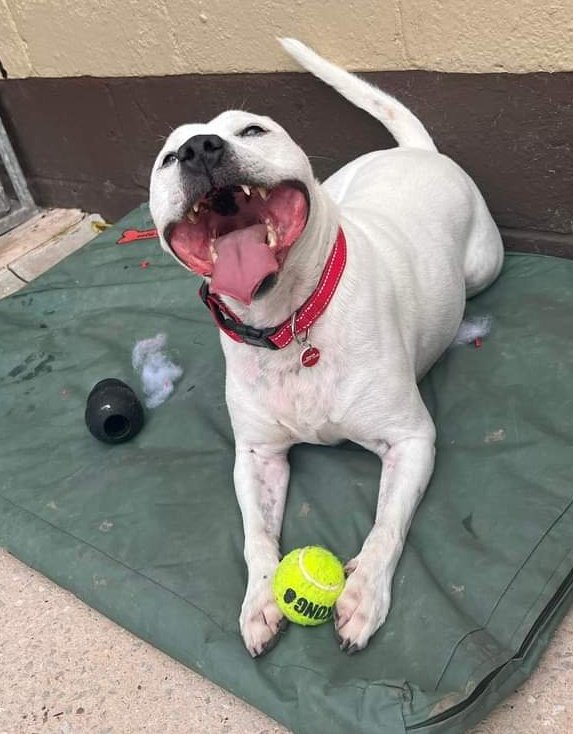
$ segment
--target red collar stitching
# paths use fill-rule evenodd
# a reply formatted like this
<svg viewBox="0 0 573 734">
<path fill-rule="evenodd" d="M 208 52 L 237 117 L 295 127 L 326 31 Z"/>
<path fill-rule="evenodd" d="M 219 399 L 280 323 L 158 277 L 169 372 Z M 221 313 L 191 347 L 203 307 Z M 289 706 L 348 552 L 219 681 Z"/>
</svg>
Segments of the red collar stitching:
<svg viewBox="0 0 573 734">
<path fill-rule="evenodd" d="M 219 296 L 209 293 L 207 283 L 204 283 L 199 293 L 212 315 L 219 328 L 235 341 L 273 349 L 281 349 L 287 346 L 293 341 L 292 324 L 292 315 L 276 327 L 258 329 L 244 324 L 234 312 L 228 308 Z M 342 228 L 339 228 L 338 235 L 327 261 L 316 289 L 295 313 L 294 331 L 296 335 L 306 333 L 325 311 L 335 292 L 345 267 L 347 254 L 346 241 Z"/>
</svg>

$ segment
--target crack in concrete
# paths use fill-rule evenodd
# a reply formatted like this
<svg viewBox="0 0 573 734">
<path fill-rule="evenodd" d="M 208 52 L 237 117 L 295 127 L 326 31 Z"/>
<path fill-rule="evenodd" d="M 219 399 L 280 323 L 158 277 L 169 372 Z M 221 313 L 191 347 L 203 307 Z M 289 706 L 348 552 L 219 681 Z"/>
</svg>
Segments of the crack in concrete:
<svg viewBox="0 0 573 734">
<path fill-rule="evenodd" d="M 16 21 L 13 9 L 10 5 L 9 0 L 0 0 L 6 9 L 9 23 L 21 47 L 28 69 L 32 76 L 39 76 L 39 75 L 32 62 L 28 43 L 25 38 L 21 34 Z"/>
<path fill-rule="evenodd" d="M 14 266 L 12 265 L 6 265 L 5 267 L 7 271 L 8 271 L 24 284 L 28 284 L 30 281 L 27 280 L 21 276 L 14 270 Z"/>
<path fill-rule="evenodd" d="M 398 34 L 400 48 L 402 55 L 403 62 L 407 65 L 407 69 L 411 67 L 411 61 L 405 31 L 402 5 L 400 0 L 395 0 L 395 10 Z"/>
</svg>

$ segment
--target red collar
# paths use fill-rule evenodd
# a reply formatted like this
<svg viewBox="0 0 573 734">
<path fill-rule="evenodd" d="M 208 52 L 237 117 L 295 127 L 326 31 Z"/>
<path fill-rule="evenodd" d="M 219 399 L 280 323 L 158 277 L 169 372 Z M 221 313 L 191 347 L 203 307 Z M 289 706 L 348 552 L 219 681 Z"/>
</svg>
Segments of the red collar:
<svg viewBox="0 0 573 734">
<path fill-rule="evenodd" d="M 316 289 L 297 311 L 278 326 L 258 329 L 243 323 L 233 311 L 229 309 L 219 296 L 209 293 L 208 285 L 205 281 L 198 293 L 210 311 L 219 328 L 235 341 L 276 350 L 287 346 L 295 339 L 308 350 L 318 351 L 311 347 L 308 341 L 308 332 L 310 328 L 325 311 L 333 296 L 342 275 L 346 262 L 346 243 L 344 234 L 341 227 Z"/>
</svg>

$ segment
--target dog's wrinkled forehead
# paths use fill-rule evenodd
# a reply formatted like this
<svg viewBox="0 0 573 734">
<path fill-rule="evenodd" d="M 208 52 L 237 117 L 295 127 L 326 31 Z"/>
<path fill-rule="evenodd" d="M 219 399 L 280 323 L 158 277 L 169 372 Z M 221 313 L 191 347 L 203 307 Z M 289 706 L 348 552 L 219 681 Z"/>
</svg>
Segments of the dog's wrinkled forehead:
<svg viewBox="0 0 573 734">
<path fill-rule="evenodd" d="M 207 123 L 198 123 L 184 124 L 177 128 L 170 134 L 165 143 L 164 150 L 177 149 L 189 139 L 195 135 L 217 135 L 229 142 L 240 139 L 241 133 L 250 125 L 257 125 L 266 130 L 272 130 L 288 136 L 287 132 L 270 118 L 251 114 L 240 111 L 231 110 L 222 113 Z"/>
<path fill-rule="evenodd" d="M 157 157 L 154 169 L 158 169 L 167 154 L 176 154 L 179 148 L 196 135 L 216 135 L 223 139 L 237 158 L 246 158 L 259 157 L 266 158 L 269 164 L 278 168 L 283 168 L 295 177 L 305 178 L 311 171 L 307 157 L 301 149 L 281 126 L 269 117 L 257 115 L 240 110 L 230 110 L 222 113 L 207 123 L 185 124 L 175 129 L 169 136 Z"/>
</svg>

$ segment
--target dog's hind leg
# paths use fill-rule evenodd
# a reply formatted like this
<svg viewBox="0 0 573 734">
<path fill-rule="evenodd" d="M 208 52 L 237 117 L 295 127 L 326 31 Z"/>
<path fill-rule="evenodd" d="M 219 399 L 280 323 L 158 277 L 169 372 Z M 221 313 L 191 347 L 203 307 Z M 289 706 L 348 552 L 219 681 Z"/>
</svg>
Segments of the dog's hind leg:
<svg viewBox="0 0 573 734">
<path fill-rule="evenodd" d="M 470 298 L 479 293 L 493 283 L 500 273 L 503 263 L 503 245 L 499 231 L 479 191 L 474 185 L 474 196 L 476 197 L 474 221 L 473 228 L 469 238 L 464 263 L 464 275 L 466 286 L 466 297 Z"/>
<path fill-rule="evenodd" d="M 272 588 L 272 580 L 279 561 L 279 541 L 289 476 L 289 469 L 286 450 L 279 450 L 259 445 L 237 445 L 236 449 L 236 457 L 234 475 L 235 489 L 242 514 L 245 538 L 244 555 L 248 570 L 248 583 L 240 617 L 241 634 L 249 653 L 255 657 L 268 651 L 286 622 L 274 599 Z"/>
<path fill-rule="evenodd" d="M 359 554 L 347 564 L 348 578 L 343 592 L 337 602 L 335 610 L 335 625 L 342 649 L 352 653 L 364 648 L 369 639 L 384 622 L 390 607 L 392 579 L 415 511 L 424 493 L 432 473 L 434 464 L 434 435 L 433 426 L 426 429 L 411 438 L 404 438 L 385 451 L 378 449 L 375 444 L 362 443 L 365 447 L 370 448 L 382 458 L 383 464 L 375 523 Z"/>
</svg>

